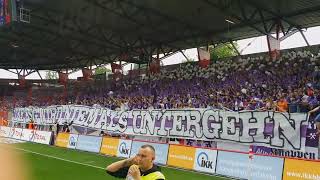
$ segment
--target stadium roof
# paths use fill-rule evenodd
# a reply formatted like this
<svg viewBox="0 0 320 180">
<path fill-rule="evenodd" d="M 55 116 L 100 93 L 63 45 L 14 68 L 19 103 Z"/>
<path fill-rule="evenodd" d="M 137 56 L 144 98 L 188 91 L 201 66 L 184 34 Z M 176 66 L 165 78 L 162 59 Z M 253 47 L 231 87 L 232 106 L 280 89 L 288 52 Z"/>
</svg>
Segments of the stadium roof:
<svg viewBox="0 0 320 180">
<path fill-rule="evenodd" d="M 105 64 L 121 59 L 128 62 L 144 63 L 147 58 L 133 58 L 144 52 L 149 58 L 151 54 L 175 52 L 179 50 L 237 40 L 267 34 L 275 31 L 277 24 L 281 22 L 280 30 L 286 34 L 296 29 L 301 30 L 306 28 L 320 25 L 320 0 L 53 0 L 22 0 L 25 9 L 30 9 L 30 23 L 20 22 L 14 22 L 7 26 L 0 27 L 0 68 L 11 69 L 17 68 L 42 69 L 78 68 L 90 65 Z"/>
</svg>

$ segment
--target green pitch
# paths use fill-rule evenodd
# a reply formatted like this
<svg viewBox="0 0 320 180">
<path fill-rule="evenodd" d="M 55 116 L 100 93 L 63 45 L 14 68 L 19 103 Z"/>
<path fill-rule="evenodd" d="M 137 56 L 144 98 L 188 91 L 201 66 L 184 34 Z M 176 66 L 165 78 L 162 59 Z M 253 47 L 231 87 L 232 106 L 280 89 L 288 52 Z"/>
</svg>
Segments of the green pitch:
<svg viewBox="0 0 320 180">
<path fill-rule="evenodd" d="M 25 159 L 26 167 L 28 167 L 30 174 L 30 179 L 35 180 L 55 180 L 59 179 L 68 180 L 114 180 L 118 179 L 107 174 L 104 169 L 107 165 L 115 161 L 119 160 L 119 158 L 109 157 L 87 152 L 81 152 L 81 151 L 43 145 L 30 143 L 21 143 L 9 146 L 14 147 L 16 152 L 22 155 Z M 162 167 L 162 171 L 168 180 L 225 180 L 225 177 L 217 177 L 186 171 L 179 170 L 171 168 Z"/>
</svg>

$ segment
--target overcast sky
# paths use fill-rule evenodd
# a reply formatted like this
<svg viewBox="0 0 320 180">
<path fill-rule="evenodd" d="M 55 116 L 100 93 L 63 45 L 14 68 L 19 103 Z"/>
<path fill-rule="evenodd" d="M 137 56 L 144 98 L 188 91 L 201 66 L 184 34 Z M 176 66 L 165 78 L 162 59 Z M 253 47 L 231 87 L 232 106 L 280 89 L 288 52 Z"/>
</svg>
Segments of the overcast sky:
<svg viewBox="0 0 320 180">
<path fill-rule="evenodd" d="M 268 51 L 266 36 L 257 37 L 241 40 L 237 42 L 240 48 L 239 49 L 242 55 Z M 281 49 L 285 49 L 299 47 L 307 45 L 300 33 L 297 33 L 281 42 Z M 320 27 L 310 28 L 306 31 L 304 33 L 310 45 L 320 44 Z M 184 56 L 180 52 L 174 55 L 163 60 L 164 65 L 175 64 L 179 63 L 185 60 Z M 17 75 L 2 69 L 0 69 L 0 78 L 7 79 L 17 79 Z M 191 58 L 197 59 L 197 52 L 196 48 L 185 50 L 185 55 Z M 69 75 L 69 79 L 75 79 L 78 77 L 82 76 L 81 70 Z M 41 79 L 37 73 L 32 73 L 34 74 L 29 75 L 26 79 Z M 40 73 L 44 79 L 45 72 L 40 72 Z M 124 68 L 126 70 L 130 69 L 130 65 Z"/>
</svg>

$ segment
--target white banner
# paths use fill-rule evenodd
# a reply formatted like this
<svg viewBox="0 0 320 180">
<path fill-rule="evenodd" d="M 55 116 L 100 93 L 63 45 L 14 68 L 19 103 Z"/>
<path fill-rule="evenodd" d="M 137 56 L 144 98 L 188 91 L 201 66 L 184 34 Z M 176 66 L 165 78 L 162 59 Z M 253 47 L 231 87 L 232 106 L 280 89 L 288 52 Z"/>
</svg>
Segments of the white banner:
<svg viewBox="0 0 320 180">
<path fill-rule="evenodd" d="M 14 128 L 0 126 L 0 136 L 12 138 L 22 140 L 27 141 L 44 144 L 50 144 L 52 132 L 44 131 L 32 130 L 28 129 Z"/>
<path fill-rule="evenodd" d="M 28 122 L 31 118 L 37 123 L 51 123 L 57 120 L 61 125 L 65 122 L 72 122 L 77 125 L 87 127 L 105 130 L 112 132 L 136 135 L 170 137 L 214 141 L 224 141 L 250 145 L 251 144 L 284 149 L 305 150 L 305 129 L 308 117 L 307 114 L 299 113 L 292 114 L 275 112 L 241 112 L 243 113 L 204 109 L 193 109 L 183 110 L 179 109 L 167 110 L 149 110 L 115 111 L 97 106 L 93 107 L 74 105 L 66 105 L 64 106 L 53 106 L 46 108 L 15 108 L 13 115 L 13 121 L 19 121 Z"/>
</svg>

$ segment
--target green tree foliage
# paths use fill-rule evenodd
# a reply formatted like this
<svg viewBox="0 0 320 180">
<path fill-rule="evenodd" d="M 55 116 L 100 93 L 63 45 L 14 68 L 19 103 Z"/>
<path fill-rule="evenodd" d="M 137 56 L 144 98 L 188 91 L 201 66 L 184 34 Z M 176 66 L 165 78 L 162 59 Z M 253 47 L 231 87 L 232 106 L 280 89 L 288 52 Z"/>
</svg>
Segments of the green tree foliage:
<svg viewBox="0 0 320 180">
<path fill-rule="evenodd" d="M 220 45 L 214 48 L 213 46 L 209 46 L 209 48 L 211 60 L 216 61 L 219 59 L 227 57 L 236 56 L 238 55 L 236 50 L 233 47 L 231 43 L 226 43 L 222 45 Z M 238 44 L 236 43 L 234 43 L 235 46 L 238 50 Z"/>
<path fill-rule="evenodd" d="M 140 68 L 143 69 L 144 69 L 148 68 L 148 64 L 140 64 Z M 133 67 L 133 69 L 139 69 L 139 64 L 134 64 Z"/>
<path fill-rule="evenodd" d="M 95 69 L 95 73 L 93 74 L 97 75 L 106 73 L 111 72 L 111 70 L 103 66 L 99 67 Z"/>
<path fill-rule="evenodd" d="M 45 79 L 58 79 L 58 73 L 55 71 L 53 71 L 47 70 L 45 74 Z"/>
</svg>

